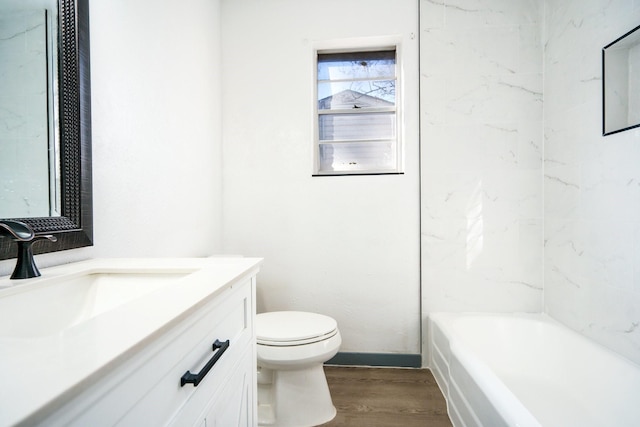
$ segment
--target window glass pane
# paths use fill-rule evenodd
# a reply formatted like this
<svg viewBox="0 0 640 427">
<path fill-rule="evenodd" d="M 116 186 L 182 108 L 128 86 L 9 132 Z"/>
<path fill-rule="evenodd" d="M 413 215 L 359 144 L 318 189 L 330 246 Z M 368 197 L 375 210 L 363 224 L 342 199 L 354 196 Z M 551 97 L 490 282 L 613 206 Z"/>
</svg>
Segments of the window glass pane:
<svg viewBox="0 0 640 427">
<path fill-rule="evenodd" d="M 318 83 L 318 109 L 340 109 L 363 108 L 391 107 L 395 106 L 395 80 L 369 80 L 367 81 L 335 82 L 324 82 Z"/>
<path fill-rule="evenodd" d="M 318 54 L 318 80 L 367 79 L 375 79 L 395 77 L 395 50 L 388 51 L 362 52 L 349 52 L 330 54 Z"/>
<path fill-rule="evenodd" d="M 317 53 L 317 101 L 318 132 L 316 150 L 318 172 L 328 174 L 343 173 L 393 172 L 398 170 L 396 130 L 396 48 L 382 48 L 377 51 L 356 51 L 333 53 Z"/>
<path fill-rule="evenodd" d="M 345 140 L 389 139 L 395 138 L 395 112 L 385 113 L 345 114 L 325 114 L 319 115 L 319 139 L 322 141 Z"/>
<path fill-rule="evenodd" d="M 387 171 L 396 169 L 396 156 L 395 143 L 387 141 L 385 142 L 365 142 L 343 143 L 324 143 L 320 144 L 320 171 L 324 172 L 337 171 Z"/>
</svg>

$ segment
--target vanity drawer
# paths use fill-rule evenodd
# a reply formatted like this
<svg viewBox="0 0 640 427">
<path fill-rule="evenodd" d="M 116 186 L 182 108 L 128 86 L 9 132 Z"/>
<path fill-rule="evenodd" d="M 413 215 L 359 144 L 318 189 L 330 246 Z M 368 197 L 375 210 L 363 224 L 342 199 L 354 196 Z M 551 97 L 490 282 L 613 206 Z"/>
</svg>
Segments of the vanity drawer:
<svg viewBox="0 0 640 427">
<path fill-rule="evenodd" d="M 207 392 L 203 389 L 195 392 L 168 426 L 171 427 L 232 427 L 251 426 L 255 425 L 257 403 L 254 398 L 256 394 L 254 389 L 257 385 L 256 378 L 255 354 L 250 345 L 246 349 L 234 368 L 225 379 L 221 379 L 214 393 Z"/>
<path fill-rule="evenodd" d="M 154 387 L 150 389 L 129 413 L 118 423 L 123 426 L 162 425 L 173 417 L 195 392 L 207 394 L 212 393 L 234 367 L 246 348 L 253 339 L 251 324 L 251 304 L 249 286 L 244 286 L 245 292 L 238 292 L 223 304 L 212 309 L 198 322 L 191 327 L 187 332 L 202 331 L 199 335 L 203 337 L 195 346 L 171 346 L 166 351 L 177 355 L 182 355 L 179 362 L 170 367 Z M 189 383 L 181 385 L 181 379 L 186 372 L 198 373 L 214 355 L 212 345 L 216 340 L 223 341 L 229 340 L 229 346 L 202 380 L 197 387 Z"/>
<path fill-rule="evenodd" d="M 75 407 L 74 411 L 55 418 L 61 424 L 79 426 L 132 426 L 149 425 L 160 426 L 172 419 L 195 392 L 213 394 L 218 386 L 229 374 L 254 340 L 253 321 L 253 284 L 252 279 L 232 286 L 163 336 L 126 362 L 101 382 L 100 386 L 81 396 L 84 408 Z M 229 346 L 197 387 L 189 383 L 181 387 L 181 378 L 187 371 L 198 373 L 214 354 L 211 347 L 216 340 L 223 341 L 229 340 Z"/>
</svg>

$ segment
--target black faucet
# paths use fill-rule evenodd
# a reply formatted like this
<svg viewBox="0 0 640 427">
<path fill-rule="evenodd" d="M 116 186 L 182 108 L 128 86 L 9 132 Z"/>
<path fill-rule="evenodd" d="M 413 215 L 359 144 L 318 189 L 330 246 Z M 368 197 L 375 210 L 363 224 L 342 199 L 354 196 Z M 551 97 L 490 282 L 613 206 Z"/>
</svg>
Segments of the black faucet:
<svg viewBox="0 0 640 427">
<path fill-rule="evenodd" d="M 16 266 L 11 276 L 11 279 L 24 279 L 37 277 L 41 275 L 36 265 L 33 257 L 32 244 L 37 241 L 43 239 L 47 239 L 53 242 L 57 241 L 56 237 L 52 235 L 36 235 L 33 229 L 27 224 L 19 221 L 4 219 L 0 221 L 0 237 L 11 237 L 18 243 L 18 253 Z"/>
</svg>

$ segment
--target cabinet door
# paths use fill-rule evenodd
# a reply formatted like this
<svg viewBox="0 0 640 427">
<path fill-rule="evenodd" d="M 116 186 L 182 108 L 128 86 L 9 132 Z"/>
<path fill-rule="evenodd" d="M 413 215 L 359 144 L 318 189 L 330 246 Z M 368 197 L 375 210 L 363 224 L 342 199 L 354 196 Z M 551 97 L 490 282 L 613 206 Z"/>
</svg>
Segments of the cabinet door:
<svg viewBox="0 0 640 427">
<path fill-rule="evenodd" d="M 246 351 L 241 361 L 234 372 L 228 379 L 221 389 L 212 400 L 209 407 L 205 411 L 205 427 L 246 427 L 255 425 L 254 420 L 252 383 L 253 379 L 252 371 L 253 367 L 251 351 Z"/>
</svg>

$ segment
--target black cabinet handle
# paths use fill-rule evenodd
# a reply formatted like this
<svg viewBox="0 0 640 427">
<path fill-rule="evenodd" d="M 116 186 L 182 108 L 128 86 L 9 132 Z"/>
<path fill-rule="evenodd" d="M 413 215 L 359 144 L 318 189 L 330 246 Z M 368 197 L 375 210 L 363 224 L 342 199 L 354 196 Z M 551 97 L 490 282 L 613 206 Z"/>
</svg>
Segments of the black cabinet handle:
<svg viewBox="0 0 640 427">
<path fill-rule="evenodd" d="M 229 348 L 230 342 L 229 340 L 222 342 L 216 339 L 212 346 L 212 350 L 216 353 L 213 356 L 202 369 L 199 373 L 193 374 L 188 370 L 181 378 L 181 387 L 188 383 L 192 383 L 196 388 L 210 370 L 220 358 L 225 351 Z M 216 352 L 214 351 L 219 350 Z"/>
</svg>

